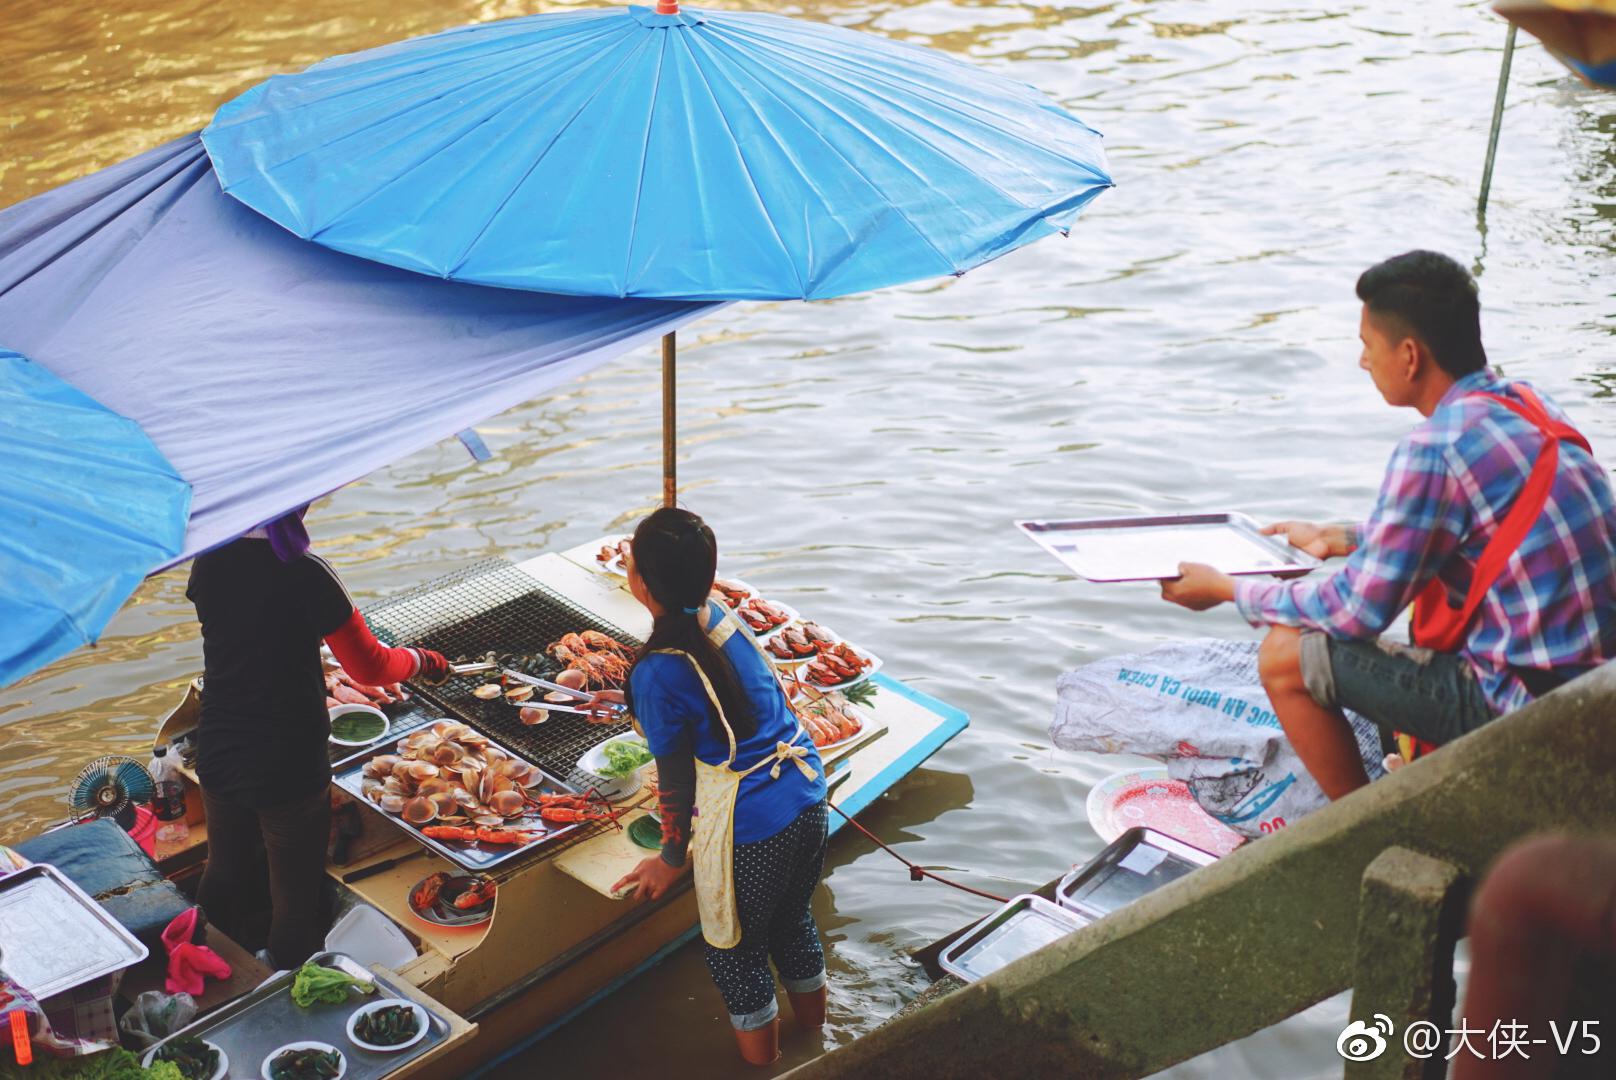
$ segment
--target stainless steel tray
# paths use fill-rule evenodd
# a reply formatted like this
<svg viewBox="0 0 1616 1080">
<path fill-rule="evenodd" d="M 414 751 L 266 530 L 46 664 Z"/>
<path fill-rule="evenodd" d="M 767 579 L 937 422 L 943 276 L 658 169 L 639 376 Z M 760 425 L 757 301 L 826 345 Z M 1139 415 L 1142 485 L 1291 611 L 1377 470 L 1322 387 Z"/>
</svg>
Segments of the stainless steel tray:
<svg viewBox="0 0 1616 1080">
<path fill-rule="evenodd" d="M 1063 909 L 1036 895 L 1022 893 L 985 918 L 941 954 L 939 962 L 943 969 L 967 982 L 973 982 L 989 975 L 1011 962 L 1039 949 L 1094 921 L 1077 913 Z"/>
<path fill-rule="evenodd" d="M 1097 919 L 1170 882 L 1217 861 L 1217 856 L 1147 827 L 1134 827 L 1126 831 L 1091 860 L 1062 878 L 1056 890 L 1056 902 L 1061 907 L 1092 919 Z"/>
<path fill-rule="evenodd" d="M 1283 538 L 1262 535 L 1256 522 L 1242 513 L 1207 514 L 1053 521 L 1016 521 L 1017 528 L 1082 578 L 1096 582 L 1156 580 L 1177 578 L 1179 561 L 1207 563 L 1228 574 L 1266 574 L 1284 577 L 1302 575 L 1322 564 L 1319 559 L 1291 545 Z"/>
<path fill-rule="evenodd" d="M 89 896 L 52 865 L 37 864 L 0 878 L 0 970 L 40 1000 L 140 962 L 148 955 L 148 949 Z"/>
<path fill-rule="evenodd" d="M 426 836 L 419 827 L 383 810 L 361 792 L 362 769 L 371 759 L 394 751 L 395 743 L 372 747 L 361 756 L 345 759 L 332 781 L 353 796 L 359 803 L 385 818 L 419 842 L 458 865 L 472 871 L 483 871 L 530 854 L 547 845 L 584 827 L 584 823 L 552 825 L 534 816 L 512 820 L 506 827 L 543 834 L 533 841 L 522 846 L 488 845 L 455 841 L 441 841 Z M 541 769 L 541 782 L 536 790 L 542 793 L 577 793 L 577 789 L 566 784 Z M 525 758 L 490 738 L 489 743 L 510 757 L 527 762 Z"/>
<path fill-rule="evenodd" d="M 377 984 L 377 992 L 366 996 L 350 990 L 349 1001 L 340 1005 L 316 1004 L 304 1010 L 293 1001 L 290 990 L 296 972 L 280 972 L 243 997 L 170 1036 L 195 1035 L 217 1046 L 228 1057 L 231 1077 L 260 1077 L 266 1056 L 288 1043 L 301 1040 L 319 1040 L 339 1049 L 346 1060 L 345 1080 L 366 1080 L 388 1076 L 445 1040 L 451 1032 L 447 1021 L 427 1007 L 428 1032 L 421 1041 L 406 1049 L 389 1053 L 378 1053 L 361 1049 L 348 1038 L 345 1025 L 355 1010 L 384 997 L 414 1000 L 395 983 L 376 974 L 345 954 L 325 953 L 311 957 L 311 961 Z"/>
</svg>

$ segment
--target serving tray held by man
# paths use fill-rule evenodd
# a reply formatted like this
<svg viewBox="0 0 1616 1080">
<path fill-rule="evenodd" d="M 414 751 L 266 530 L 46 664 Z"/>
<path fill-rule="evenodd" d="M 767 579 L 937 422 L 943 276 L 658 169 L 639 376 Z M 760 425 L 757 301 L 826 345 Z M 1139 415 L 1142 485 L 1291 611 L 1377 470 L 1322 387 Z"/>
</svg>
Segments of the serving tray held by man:
<svg viewBox="0 0 1616 1080">
<path fill-rule="evenodd" d="M 1358 279 L 1363 350 L 1360 362 L 1389 406 L 1414 408 L 1425 418 L 1395 446 L 1374 510 L 1360 526 L 1283 521 L 1265 529 L 1320 557 L 1345 561 L 1298 581 L 1236 579 L 1204 564 L 1182 563 L 1180 577 L 1162 583 L 1163 598 L 1198 611 L 1232 600 L 1250 623 L 1270 627 L 1260 652 L 1260 676 L 1290 742 L 1327 794 L 1335 799 L 1369 782 L 1342 709 L 1357 711 L 1400 738 L 1403 756 L 1456 739 L 1616 656 L 1616 505 L 1607 475 L 1559 407 L 1521 382 L 1504 379 L 1489 368 L 1481 341 L 1476 283 L 1458 262 L 1431 251 L 1411 251 L 1373 266 Z M 1413 603 L 1413 645 L 1379 636 Z"/>
</svg>

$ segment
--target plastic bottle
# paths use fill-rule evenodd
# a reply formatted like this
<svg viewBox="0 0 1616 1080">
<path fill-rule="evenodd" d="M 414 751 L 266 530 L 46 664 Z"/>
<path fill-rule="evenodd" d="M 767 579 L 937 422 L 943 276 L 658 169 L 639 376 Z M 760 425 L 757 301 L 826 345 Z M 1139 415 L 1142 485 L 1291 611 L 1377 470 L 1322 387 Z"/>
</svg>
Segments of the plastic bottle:
<svg viewBox="0 0 1616 1080">
<path fill-rule="evenodd" d="M 185 817 L 184 780 L 173 760 L 168 755 L 167 744 L 155 748 L 150 770 L 155 783 L 155 794 L 151 803 L 159 823 L 155 838 L 162 843 L 178 843 L 188 838 L 189 832 Z"/>
</svg>

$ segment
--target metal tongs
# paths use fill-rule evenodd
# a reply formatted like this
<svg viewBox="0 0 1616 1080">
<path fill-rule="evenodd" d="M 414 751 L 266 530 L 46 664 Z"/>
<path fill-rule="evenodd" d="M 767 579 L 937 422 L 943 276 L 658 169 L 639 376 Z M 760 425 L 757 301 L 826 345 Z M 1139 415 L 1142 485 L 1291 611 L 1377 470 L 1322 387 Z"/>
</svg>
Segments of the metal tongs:
<svg viewBox="0 0 1616 1080">
<path fill-rule="evenodd" d="M 486 659 L 481 661 L 469 662 L 448 665 L 450 674 L 454 676 L 460 676 L 484 673 L 499 667 L 498 663 L 492 659 Z"/>
<path fill-rule="evenodd" d="M 592 693 L 552 682 L 508 668 L 503 668 L 500 673 L 507 679 L 549 691 L 562 693 L 582 702 L 589 702 L 595 697 Z M 542 701 L 513 703 L 527 707 L 543 708 L 588 715 L 592 711 Z M 612 702 L 601 702 L 596 708 L 610 710 L 620 710 L 624 708 L 623 704 Z"/>
</svg>

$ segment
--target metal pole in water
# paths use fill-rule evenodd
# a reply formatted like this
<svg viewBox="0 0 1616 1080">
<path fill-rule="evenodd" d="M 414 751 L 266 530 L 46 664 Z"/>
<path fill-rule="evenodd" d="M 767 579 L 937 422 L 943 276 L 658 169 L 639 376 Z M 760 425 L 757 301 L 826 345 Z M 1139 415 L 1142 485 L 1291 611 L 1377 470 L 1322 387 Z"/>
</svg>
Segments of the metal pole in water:
<svg viewBox="0 0 1616 1080">
<path fill-rule="evenodd" d="M 677 496 L 676 475 L 676 400 L 675 396 L 676 376 L 676 333 L 670 332 L 661 338 L 662 376 L 663 481 L 663 506 L 672 507 L 676 505 Z"/>
<path fill-rule="evenodd" d="M 1517 27 L 1511 23 L 1508 29 L 1501 66 L 1477 210 L 1478 216 L 1484 216 L 1488 202 L 1507 89 L 1507 85 L 1516 41 Z"/>
</svg>

